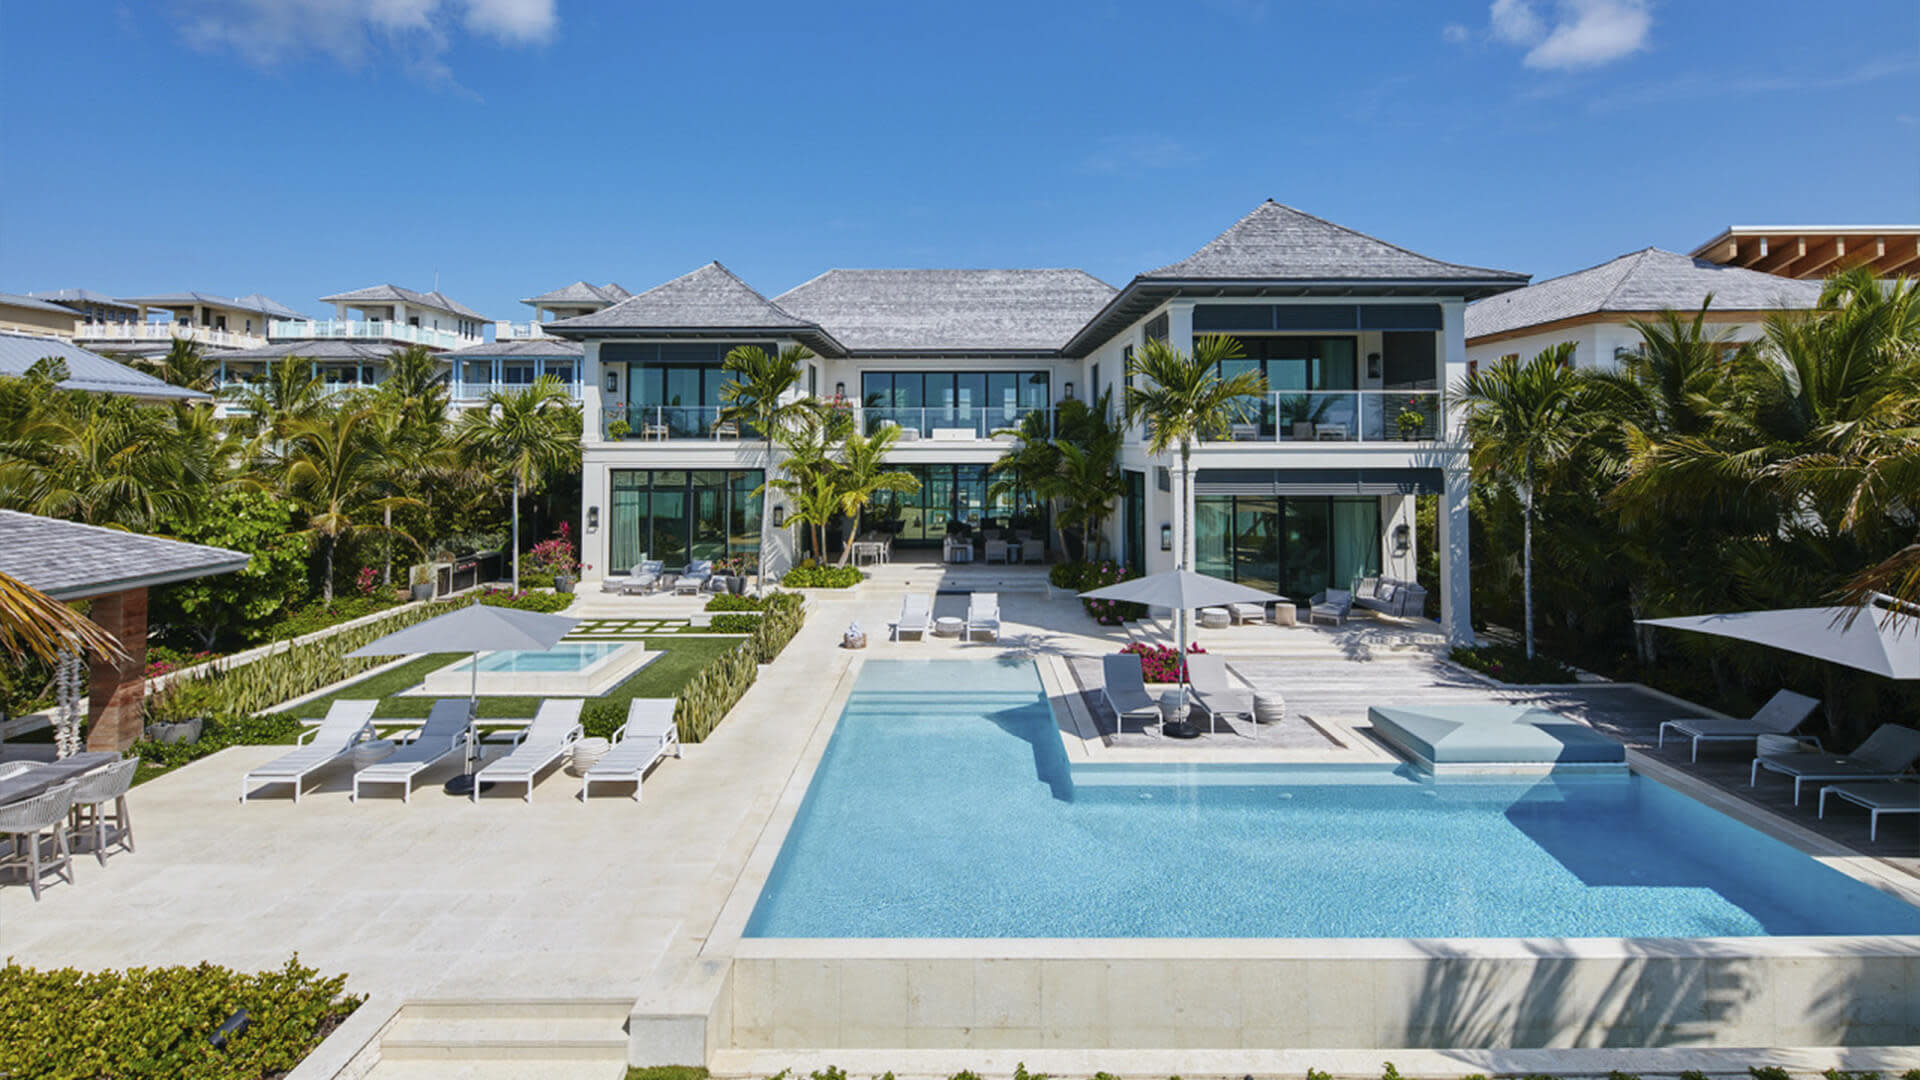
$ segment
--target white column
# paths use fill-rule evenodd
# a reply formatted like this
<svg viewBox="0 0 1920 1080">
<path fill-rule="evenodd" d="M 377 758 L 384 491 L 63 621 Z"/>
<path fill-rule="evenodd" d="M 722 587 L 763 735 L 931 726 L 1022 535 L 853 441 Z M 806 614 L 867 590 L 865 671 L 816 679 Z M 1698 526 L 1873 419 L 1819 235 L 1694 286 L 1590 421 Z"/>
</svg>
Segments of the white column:
<svg viewBox="0 0 1920 1080">
<path fill-rule="evenodd" d="M 601 414 L 603 403 L 603 378 L 598 354 L 599 344 L 590 340 L 585 346 L 579 372 L 583 425 L 583 441 L 587 446 L 599 443 L 603 437 Z"/>
<path fill-rule="evenodd" d="M 579 557 L 584 567 L 580 576 L 582 582 L 598 582 L 608 574 L 625 574 L 631 567 L 610 567 L 611 539 L 610 468 L 589 454 L 583 462 L 582 471 L 581 512 Z"/>
<path fill-rule="evenodd" d="M 1463 454 L 1443 469 L 1444 488 L 1438 510 L 1438 540 L 1440 559 L 1441 622 L 1450 644 L 1456 648 L 1474 644 L 1471 616 L 1469 525 L 1469 494 L 1471 474 Z"/>
<path fill-rule="evenodd" d="M 1467 376 L 1467 358 L 1464 337 L 1464 317 L 1466 305 L 1464 301 L 1453 300 L 1442 302 L 1443 325 L 1440 355 L 1442 400 L 1447 411 L 1442 419 L 1442 429 L 1451 432 L 1455 438 L 1464 442 L 1464 434 L 1459 428 L 1459 413 L 1453 406 L 1450 396 L 1452 389 Z"/>
</svg>

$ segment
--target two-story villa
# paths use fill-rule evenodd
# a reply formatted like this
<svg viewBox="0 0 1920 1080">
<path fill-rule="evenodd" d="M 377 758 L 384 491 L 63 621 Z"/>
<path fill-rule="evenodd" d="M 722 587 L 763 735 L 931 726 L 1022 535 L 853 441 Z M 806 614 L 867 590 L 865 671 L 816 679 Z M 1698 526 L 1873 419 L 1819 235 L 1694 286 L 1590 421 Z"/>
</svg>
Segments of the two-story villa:
<svg viewBox="0 0 1920 1080">
<path fill-rule="evenodd" d="M 582 346 L 577 342 L 545 334 L 546 322 L 590 314 L 630 297 L 630 293 L 616 283 L 597 287 L 583 280 L 521 301 L 534 309 L 534 318 L 524 323 L 496 322 L 493 342 L 464 347 L 446 356 L 451 365 L 450 396 L 456 407 L 471 407 L 485 401 L 489 393 L 523 387 L 544 375 L 559 379 L 571 396 L 578 400 Z"/>
<path fill-rule="evenodd" d="M 1189 350 L 1198 334 L 1231 333 L 1246 351 L 1234 367 L 1264 372 L 1271 390 L 1224 439 L 1195 449 L 1195 568 L 1299 598 L 1371 572 L 1414 577 L 1413 498 L 1438 496 L 1442 621 L 1451 637 L 1469 639 L 1466 449 L 1452 435 L 1444 386 L 1465 368 L 1464 313 L 1468 302 L 1525 285 L 1525 275 L 1437 261 L 1269 200 L 1187 259 L 1137 277 L 1118 290 L 1078 270 L 834 270 L 769 300 L 716 262 L 595 312 L 546 324 L 545 332 L 584 344 L 583 558 L 590 578 L 620 572 L 648 556 L 672 562 L 757 551 L 761 505 L 752 495 L 769 465 L 759 444 L 719 418 L 722 357 L 737 344 L 804 345 L 817 354 L 805 373 L 803 393 L 851 403 L 861 425 L 899 424 L 903 437 L 890 459 L 922 479 L 920 491 L 880 510 L 898 521 L 898 543 L 939 545 L 950 524 L 1004 520 L 1020 510 L 1018 494 L 992 498 L 985 468 L 1009 450 L 1005 434 L 1025 413 L 1111 390 L 1117 406 L 1130 352 L 1152 336 Z M 1171 567 L 1181 479 L 1172 456 L 1148 454 L 1145 431 L 1134 430 L 1122 458 L 1128 494 L 1109 524 L 1108 550 L 1148 573 Z M 792 559 L 792 531 L 777 528 L 765 565 L 776 574 Z M 787 510 L 777 494 L 768 504 L 777 525 Z"/>
</svg>

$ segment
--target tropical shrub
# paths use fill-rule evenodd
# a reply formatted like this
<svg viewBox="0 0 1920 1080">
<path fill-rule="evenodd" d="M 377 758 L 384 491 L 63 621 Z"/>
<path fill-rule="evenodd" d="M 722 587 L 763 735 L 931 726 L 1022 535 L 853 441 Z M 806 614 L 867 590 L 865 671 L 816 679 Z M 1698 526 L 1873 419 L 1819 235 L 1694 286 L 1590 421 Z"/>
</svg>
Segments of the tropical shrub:
<svg viewBox="0 0 1920 1080">
<path fill-rule="evenodd" d="M 528 551 L 520 556 L 520 576 L 523 580 L 548 581 L 558 575 L 577 576 L 580 566 L 568 523 L 561 522 L 557 536 L 536 544 Z"/>
<path fill-rule="evenodd" d="M 714 633 L 731 634 L 751 634 L 761 625 L 762 619 L 758 613 L 721 613 L 713 617 L 709 627 Z"/>
<path fill-rule="evenodd" d="M 524 590 L 518 593 L 503 591 L 485 591 L 481 593 L 479 602 L 484 605 L 512 608 L 517 610 L 552 613 L 561 611 L 572 605 L 574 599 L 573 595 L 550 592 L 536 592 Z"/>
<path fill-rule="evenodd" d="M 308 540 L 292 529 L 286 504 L 267 492 L 235 490 L 194 502 L 187 512 L 170 516 L 161 523 L 166 536 L 246 553 L 250 560 L 243 570 L 155 588 L 151 594 L 150 621 L 156 626 L 191 634 L 202 650 L 214 650 L 222 641 L 252 643 L 272 639 L 273 624 L 307 596 Z"/>
<path fill-rule="evenodd" d="M 143 762 L 141 780 L 233 746 L 248 745 L 280 745 L 294 743 L 304 726 L 289 714 L 272 714 L 261 716 L 209 715 L 203 710 L 183 709 L 175 715 L 149 710 L 149 718 L 157 722 L 205 717 L 199 739 L 192 743 L 161 743 L 142 740 L 136 743 L 127 753 Z"/>
<path fill-rule="evenodd" d="M 1049 571 L 1049 579 L 1054 587 L 1078 593 L 1105 587 L 1140 576 L 1123 565 L 1109 560 L 1096 562 L 1066 562 L 1054 565 Z M 1145 617 L 1145 605 L 1113 600 L 1095 600 L 1083 598 L 1081 602 L 1088 615 L 1102 625 L 1115 625 Z"/>
<path fill-rule="evenodd" d="M 824 566 L 813 564 L 812 560 L 807 560 L 786 572 L 780 583 L 790 588 L 825 588 L 838 589 L 856 586 L 867 577 L 864 572 L 851 566 Z"/>
<path fill-rule="evenodd" d="M 1562 684 L 1577 682 L 1577 674 L 1573 669 L 1553 658 L 1538 654 L 1529 659 L 1521 649 L 1510 646 L 1490 645 L 1451 649 L 1450 658 L 1455 662 L 1504 682 L 1519 684 Z"/>
<path fill-rule="evenodd" d="M 583 707 L 580 721 L 585 737 L 610 739 L 619 726 L 625 722 L 628 705 L 628 700 L 599 698 L 590 700 Z"/>
<path fill-rule="evenodd" d="M 1186 679 L 1186 667 L 1175 648 L 1168 646 L 1154 646 L 1141 642 L 1133 642 L 1122 648 L 1121 653 L 1141 656 L 1144 682 L 1153 683 L 1177 683 Z M 1189 643 L 1188 654 L 1200 654 L 1206 651 L 1197 643 Z"/>
<path fill-rule="evenodd" d="M 777 593 L 768 597 L 768 604 L 757 625 L 752 628 L 748 644 L 754 648 L 760 663 L 771 663 L 804 624 L 804 602 L 799 595 L 791 593 Z"/>
<path fill-rule="evenodd" d="M 749 639 L 717 658 L 699 671 L 681 690 L 675 718 L 681 740 L 688 743 L 700 742 L 713 730 L 758 677 L 758 656 L 754 639 Z"/>
<path fill-rule="evenodd" d="M 721 593 L 712 595 L 705 605 L 705 610 L 709 612 L 731 612 L 762 611 L 776 596 L 785 595 L 775 591 L 764 596 L 740 595 Z"/>
<path fill-rule="evenodd" d="M 153 678 L 183 668 L 197 665 L 218 658 L 214 652 L 202 650 L 193 652 L 172 648 L 162 644 L 149 644 L 146 654 L 146 677 Z"/>
<path fill-rule="evenodd" d="M 263 630 L 262 640 L 283 641 L 303 636 L 394 607 L 406 601 L 406 595 L 398 592 L 377 591 L 367 595 L 337 597 L 331 602 L 319 600 L 292 612 L 285 618 Z"/>
<path fill-rule="evenodd" d="M 8 962 L 0 971 L 0 1056 L 0 1076 L 124 1080 L 258 1080 L 286 1075 L 365 1000 L 362 996 L 343 994 L 346 975 L 323 978 L 294 957 L 281 969 L 249 974 L 205 963 L 192 967 L 131 968 L 124 971 L 84 972 L 70 968 L 44 971 Z M 244 1008 L 248 1024 L 217 1047 L 209 1040 L 228 1018 Z"/>
</svg>

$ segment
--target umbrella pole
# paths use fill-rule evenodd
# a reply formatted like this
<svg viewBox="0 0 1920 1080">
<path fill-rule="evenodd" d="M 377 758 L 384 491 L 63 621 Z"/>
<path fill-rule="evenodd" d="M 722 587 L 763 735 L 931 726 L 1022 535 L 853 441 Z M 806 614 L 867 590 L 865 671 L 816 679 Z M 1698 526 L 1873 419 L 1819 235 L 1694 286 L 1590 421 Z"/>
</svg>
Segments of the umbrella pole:
<svg viewBox="0 0 1920 1080">
<path fill-rule="evenodd" d="M 1185 658 L 1187 654 L 1187 609 L 1181 608 L 1175 611 L 1177 652 L 1176 661 L 1179 678 L 1179 705 L 1177 717 L 1171 724 L 1163 722 L 1161 731 L 1164 736 L 1179 739 L 1191 739 L 1199 737 L 1199 730 L 1188 720 L 1188 682 Z"/>
<path fill-rule="evenodd" d="M 448 780 L 443 788 L 447 794 L 459 796 L 471 796 L 475 789 L 474 769 L 475 757 L 479 749 L 479 734 L 477 730 L 477 677 L 479 652 L 475 651 L 470 661 L 470 683 L 468 741 L 466 748 L 463 773 Z"/>
</svg>

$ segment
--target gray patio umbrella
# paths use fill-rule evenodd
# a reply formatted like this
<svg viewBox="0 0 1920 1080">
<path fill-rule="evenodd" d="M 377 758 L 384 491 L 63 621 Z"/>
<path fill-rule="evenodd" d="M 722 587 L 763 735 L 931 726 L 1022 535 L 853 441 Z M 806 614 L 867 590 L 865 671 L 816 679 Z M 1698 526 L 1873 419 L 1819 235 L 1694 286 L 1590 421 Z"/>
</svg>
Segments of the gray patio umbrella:
<svg viewBox="0 0 1920 1080">
<path fill-rule="evenodd" d="M 1178 650 L 1181 657 L 1180 718 L 1173 724 L 1162 724 L 1163 733 L 1175 738 L 1196 738 L 1200 730 L 1186 721 L 1187 684 L 1184 660 L 1187 649 L 1187 618 L 1190 609 L 1231 603 L 1284 601 L 1288 598 L 1228 581 L 1181 569 L 1177 569 L 1122 582 L 1080 594 L 1080 598 L 1122 601 L 1174 609 L 1176 616 Z"/>
<path fill-rule="evenodd" d="M 1869 607 L 1814 607 L 1637 620 L 1646 625 L 1695 631 L 1752 642 L 1847 666 L 1895 679 L 1920 679 L 1920 609 L 1877 593 Z"/>
<path fill-rule="evenodd" d="M 561 640 L 579 621 L 571 617 L 472 603 L 379 638 L 347 655 L 351 657 L 377 657 L 452 652 L 472 652 L 469 709 L 470 729 L 477 716 L 477 689 L 478 657 L 481 652 L 504 651 L 545 651 Z M 474 739 L 469 739 L 466 773 L 447 784 L 447 790 L 455 795 L 471 792 Z"/>
</svg>

